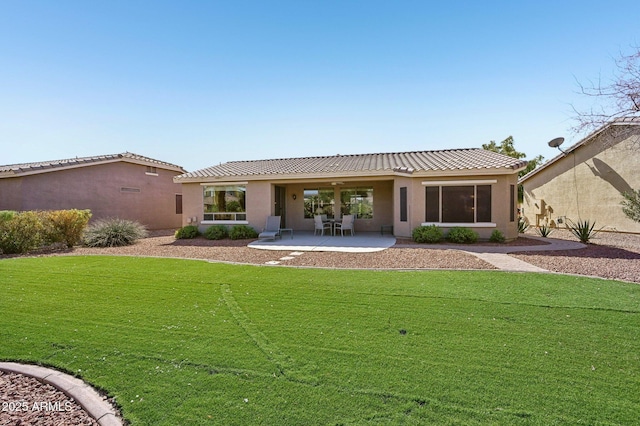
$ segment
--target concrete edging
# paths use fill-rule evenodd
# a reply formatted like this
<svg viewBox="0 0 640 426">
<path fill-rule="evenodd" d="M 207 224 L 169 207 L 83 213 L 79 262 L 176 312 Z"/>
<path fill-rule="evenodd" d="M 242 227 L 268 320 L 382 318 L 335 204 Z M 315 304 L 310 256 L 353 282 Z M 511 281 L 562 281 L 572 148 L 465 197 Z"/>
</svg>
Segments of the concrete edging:
<svg viewBox="0 0 640 426">
<path fill-rule="evenodd" d="M 95 389 L 80 379 L 53 369 L 35 365 L 15 363 L 16 362 L 0 362 L 0 370 L 11 373 L 16 373 L 35 378 L 56 388 L 75 400 L 87 413 L 97 421 L 100 426 L 123 426 L 123 423 L 114 409 Z"/>
</svg>

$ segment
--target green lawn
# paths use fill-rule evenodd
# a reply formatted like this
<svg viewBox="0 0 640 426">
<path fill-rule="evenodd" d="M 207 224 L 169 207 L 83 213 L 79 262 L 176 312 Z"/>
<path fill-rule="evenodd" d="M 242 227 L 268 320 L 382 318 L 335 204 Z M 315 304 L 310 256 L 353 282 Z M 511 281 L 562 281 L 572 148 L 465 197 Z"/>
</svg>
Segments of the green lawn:
<svg viewBox="0 0 640 426">
<path fill-rule="evenodd" d="M 155 425 L 235 424 L 239 425 L 366 424 L 637 424 L 640 405 L 640 285 L 566 276 L 491 272 L 396 272 L 319 270 L 227 265 L 184 260 L 114 257 L 50 257 L 0 260 L 0 359 L 25 361 L 52 366 L 74 373 L 117 399 L 126 418 L 134 424 Z"/>
</svg>

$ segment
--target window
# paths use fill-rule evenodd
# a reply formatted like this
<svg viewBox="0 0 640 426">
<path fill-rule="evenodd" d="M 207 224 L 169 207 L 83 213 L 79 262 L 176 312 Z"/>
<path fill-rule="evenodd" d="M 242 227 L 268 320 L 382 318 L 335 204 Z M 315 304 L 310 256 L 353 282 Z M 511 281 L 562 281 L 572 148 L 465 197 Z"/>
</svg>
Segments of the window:
<svg viewBox="0 0 640 426">
<path fill-rule="evenodd" d="M 407 191 L 407 187 L 400 187 L 400 221 L 403 222 L 407 222 L 408 218 L 408 212 Z"/>
<path fill-rule="evenodd" d="M 334 195 L 334 188 L 319 188 L 317 189 L 304 189 L 304 218 L 308 218 L 313 219 L 314 215 L 327 215 L 328 218 L 334 218 L 334 208 L 335 204 Z"/>
<path fill-rule="evenodd" d="M 232 185 L 228 186 L 204 186 L 204 220 L 211 220 L 216 221 L 220 220 L 231 221 L 235 221 L 246 220 L 246 186 L 242 185 L 235 186 Z"/>
<path fill-rule="evenodd" d="M 180 194 L 176 194 L 175 197 L 175 213 L 178 214 L 182 214 L 182 205 L 183 207 L 182 200 L 182 195 Z"/>
<path fill-rule="evenodd" d="M 340 190 L 341 212 L 342 215 L 352 215 L 357 219 L 373 219 L 373 188 L 344 188 Z"/>
<path fill-rule="evenodd" d="M 157 175 L 157 168 L 154 166 L 146 166 L 146 174 L 149 175 Z"/>
<path fill-rule="evenodd" d="M 427 186 L 425 189 L 425 197 L 426 201 L 425 210 L 425 221 L 433 223 L 487 223 L 491 222 L 491 185 L 456 185 L 446 186 Z"/>
<path fill-rule="evenodd" d="M 516 210 L 515 201 L 515 185 L 510 185 L 510 222 L 514 222 L 515 220 L 515 208 Z"/>
</svg>

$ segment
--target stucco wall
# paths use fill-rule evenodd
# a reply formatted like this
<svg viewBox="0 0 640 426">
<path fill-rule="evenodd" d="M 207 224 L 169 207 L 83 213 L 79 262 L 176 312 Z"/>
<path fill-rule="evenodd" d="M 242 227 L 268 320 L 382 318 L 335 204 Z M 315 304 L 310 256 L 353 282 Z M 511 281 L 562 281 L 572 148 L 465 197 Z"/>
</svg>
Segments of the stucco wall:
<svg viewBox="0 0 640 426">
<path fill-rule="evenodd" d="M 609 231 L 640 233 L 640 223 L 635 222 L 624 215 L 620 204 L 623 199 L 622 192 L 640 188 L 640 152 L 635 134 L 612 144 L 599 139 L 594 140 L 576 149 L 522 183 L 524 187 L 523 216 L 533 225 L 543 224 L 564 227 L 568 218 L 574 221 L 581 220 L 596 221 L 596 229 L 603 228 Z"/>
<path fill-rule="evenodd" d="M 181 185 L 172 183 L 173 176 L 179 173 L 157 168 L 157 176 L 146 174 L 146 166 L 122 162 L 115 162 L 72 169 L 61 170 L 13 178 L 0 178 L 0 210 L 19 210 L 91 209 L 93 215 L 92 220 L 109 217 L 114 217 L 139 221 L 151 229 L 177 228 L 182 224 L 181 215 L 176 213 L 176 194 L 181 194 L 182 190 Z"/>
<path fill-rule="evenodd" d="M 463 224 L 455 225 L 463 227 L 468 226 L 478 233 L 480 239 L 488 240 L 493 231 L 498 229 L 508 241 L 518 237 L 517 226 L 517 173 L 509 175 L 486 175 L 455 177 L 439 179 L 413 179 L 411 194 L 413 198 L 411 209 L 411 230 L 425 223 L 426 212 L 425 195 L 425 186 L 421 182 L 432 181 L 460 181 L 463 186 L 466 182 L 477 180 L 495 180 L 496 182 L 491 184 L 491 222 L 497 226 L 479 227 L 474 224 Z M 511 185 L 513 185 L 514 196 L 513 211 L 513 221 L 511 221 L 510 201 Z M 451 227 L 442 227 L 445 234 Z M 395 234 L 400 237 L 406 235 Z"/>
<path fill-rule="evenodd" d="M 413 229 L 425 222 L 425 186 L 421 183 L 428 179 L 397 176 L 394 180 L 376 180 L 351 181 L 331 186 L 325 181 L 311 181 L 302 183 L 257 181 L 247 182 L 247 220 L 239 223 L 245 223 L 259 231 L 263 229 L 266 217 L 275 213 L 275 186 L 283 187 L 285 193 L 284 226 L 299 231 L 314 231 L 314 219 L 304 217 L 304 189 L 333 188 L 335 192 L 335 211 L 339 212 L 340 192 L 341 188 L 373 187 L 374 209 L 373 219 L 357 219 L 355 223 L 355 232 L 380 232 L 381 225 L 393 225 L 395 236 L 410 237 Z M 514 202 L 514 221 L 510 221 L 509 198 L 510 185 L 517 186 L 517 174 L 507 175 L 454 177 L 434 180 L 496 180 L 492 185 L 492 221 L 497 226 L 487 227 L 473 227 L 482 239 L 488 239 L 495 229 L 500 230 L 508 240 L 517 238 L 516 206 Z M 203 191 L 201 183 L 188 183 L 183 185 L 183 225 L 195 223 L 203 231 L 215 222 L 203 222 Z M 400 221 L 400 187 L 407 187 L 407 222 Z"/>
</svg>

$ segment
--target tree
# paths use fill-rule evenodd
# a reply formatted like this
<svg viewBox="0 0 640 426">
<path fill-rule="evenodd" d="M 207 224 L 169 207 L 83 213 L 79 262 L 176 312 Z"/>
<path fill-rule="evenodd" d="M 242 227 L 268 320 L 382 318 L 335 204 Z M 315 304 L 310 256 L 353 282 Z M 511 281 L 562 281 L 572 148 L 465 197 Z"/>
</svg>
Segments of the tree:
<svg viewBox="0 0 640 426">
<path fill-rule="evenodd" d="M 514 137 L 510 136 L 498 144 L 494 141 L 490 141 L 490 143 L 482 145 L 482 148 L 486 150 L 499 153 L 510 157 L 519 159 L 526 158 L 526 154 L 522 152 L 517 151 L 514 146 Z M 519 177 L 522 177 L 540 165 L 544 159 L 544 156 L 539 155 L 528 161 L 527 167 L 519 172 Z"/>
<path fill-rule="evenodd" d="M 580 93 L 585 96 L 594 98 L 596 105 L 585 111 L 581 111 L 573 107 L 577 124 L 571 129 L 576 133 L 583 133 L 592 132 L 602 127 L 613 120 L 623 118 L 640 116 L 640 46 L 634 47 L 635 52 L 628 55 L 622 54 L 614 60 L 616 69 L 611 80 L 603 82 L 600 76 L 597 81 L 590 81 L 585 85 L 578 82 Z"/>
<path fill-rule="evenodd" d="M 482 145 L 482 148 L 486 150 L 499 153 L 510 157 L 519 159 L 526 158 L 526 154 L 522 152 L 517 151 L 514 146 L 514 137 L 510 136 L 498 144 L 494 141 L 490 141 L 490 143 Z M 543 155 L 539 155 L 528 161 L 526 168 L 517 173 L 520 178 L 533 170 L 539 165 L 541 164 L 544 159 Z M 518 201 L 522 202 L 524 198 L 524 190 L 522 185 L 518 185 Z"/>
<path fill-rule="evenodd" d="M 623 207 L 623 212 L 631 219 L 635 221 L 640 222 L 640 190 L 632 190 L 629 192 L 625 192 L 623 195 L 625 199 L 621 203 Z"/>
</svg>

